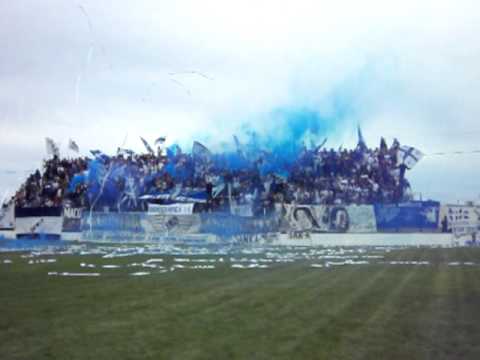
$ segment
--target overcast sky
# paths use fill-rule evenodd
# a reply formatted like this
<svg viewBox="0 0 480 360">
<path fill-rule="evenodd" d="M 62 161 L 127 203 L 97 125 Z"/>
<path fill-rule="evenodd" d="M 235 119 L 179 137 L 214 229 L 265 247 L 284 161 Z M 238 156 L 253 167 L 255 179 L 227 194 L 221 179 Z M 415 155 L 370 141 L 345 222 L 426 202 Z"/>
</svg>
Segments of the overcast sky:
<svg viewBox="0 0 480 360">
<path fill-rule="evenodd" d="M 330 125 L 323 128 L 330 147 L 355 146 L 357 124 L 361 125 L 368 145 L 377 146 L 381 135 L 391 142 L 394 136 L 428 154 L 436 152 L 470 151 L 480 149 L 480 3 L 474 0 L 332 1 L 204 1 L 119 1 L 16 0 L 0 2 L 0 192 L 13 191 L 28 171 L 39 166 L 45 155 L 45 136 L 58 140 L 63 154 L 71 156 L 66 147 L 69 137 L 76 141 L 84 154 L 97 147 L 111 154 L 119 145 L 141 151 L 140 135 L 151 141 L 162 135 L 188 149 L 195 138 L 214 149 L 247 128 L 272 135 L 280 131 L 278 112 L 313 112 Z M 424 197 L 447 201 L 478 199 L 480 192 L 480 157 L 479 153 L 467 155 L 426 156 L 409 174 L 413 189 Z"/>
</svg>

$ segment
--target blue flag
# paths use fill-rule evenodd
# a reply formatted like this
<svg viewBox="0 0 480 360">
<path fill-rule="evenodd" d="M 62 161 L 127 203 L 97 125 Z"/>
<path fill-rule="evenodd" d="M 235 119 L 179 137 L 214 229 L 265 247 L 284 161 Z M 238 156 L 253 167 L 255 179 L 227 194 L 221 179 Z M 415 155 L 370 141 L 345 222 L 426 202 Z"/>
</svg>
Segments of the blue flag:
<svg viewBox="0 0 480 360">
<path fill-rule="evenodd" d="M 211 160 L 212 156 L 212 155 L 209 149 L 200 143 L 196 141 L 194 141 L 192 149 L 192 154 L 195 160 L 207 161 Z"/>
</svg>

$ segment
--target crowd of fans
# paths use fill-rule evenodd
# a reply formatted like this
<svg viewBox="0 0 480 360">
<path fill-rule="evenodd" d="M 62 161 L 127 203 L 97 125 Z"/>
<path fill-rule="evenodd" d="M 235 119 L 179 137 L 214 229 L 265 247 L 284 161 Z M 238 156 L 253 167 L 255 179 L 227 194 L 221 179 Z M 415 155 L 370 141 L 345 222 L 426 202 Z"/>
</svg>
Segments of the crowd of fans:
<svg viewBox="0 0 480 360">
<path fill-rule="evenodd" d="M 65 199 L 69 183 L 75 174 L 87 170 L 88 158 L 64 159 L 61 160 L 55 156 L 53 158 L 45 161 L 43 165 L 43 171 L 38 170 L 29 176 L 26 181 L 17 192 L 15 196 L 16 207 L 55 207 L 62 206 Z M 79 194 L 78 198 L 80 203 L 84 197 L 79 195 L 85 193 L 87 185 L 83 184 L 82 186 L 75 189 L 74 193 L 68 195 L 72 197 L 77 194 Z"/>
<path fill-rule="evenodd" d="M 38 170 L 27 179 L 15 196 L 16 205 L 20 207 L 52 207 L 66 205 L 76 207 L 108 207 L 112 210 L 117 209 L 140 210 L 145 209 L 145 198 L 172 202 L 181 194 L 196 192 L 204 195 L 204 199 L 198 201 L 203 209 L 220 210 L 229 210 L 231 206 L 250 205 L 257 212 L 275 208 L 275 204 L 282 203 L 337 205 L 385 203 L 395 203 L 408 200 L 410 196 L 410 186 L 405 177 L 405 172 L 408 168 L 397 160 L 399 144 L 396 140 L 389 148 L 382 139 L 380 147 L 372 149 L 360 144 L 354 149 L 301 149 L 291 161 L 287 163 L 281 171 L 264 171 L 269 160 L 266 156 L 244 158 L 244 167 L 231 169 L 217 155 L 199 156 L 178 151 L 174 154 L 167 154 L 159 149 L 158 154 L 150 153 L 145 154 L 119 153 L 114 156 L 103 155 L 90 158 L 60 159 L 56 156 L 44 162 L 43 171 Z M 116 190 L 106 202 L 99 201 L 106 186 Z M 94 177 L 93 163 L 102 165 Z M 154 197 L 166 193 L 167 197 Z M 237 158 L 245 156 L 239 152 Z"/>
</svg>

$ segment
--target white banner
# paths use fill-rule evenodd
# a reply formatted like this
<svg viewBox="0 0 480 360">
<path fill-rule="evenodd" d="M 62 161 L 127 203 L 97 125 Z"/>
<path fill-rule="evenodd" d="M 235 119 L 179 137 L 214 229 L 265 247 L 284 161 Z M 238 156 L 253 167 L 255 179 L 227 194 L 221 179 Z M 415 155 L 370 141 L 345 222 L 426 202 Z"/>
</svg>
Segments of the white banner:
<svg viewBox="0 0 480 360">
<path fill-rule="evenodd" d="M 10 230 L 14 228 L 15 226 L 15 214 L 14 216 L 15 205 L 13 201 L 11 201 L 11 202 L 7 204 L 1 205 L 0 210 L 0 230 Z"/>
<path fill-rule="evenodd" d="M 184 203 L 176 203 L 178 204 L 164 205 L 152 204 L 148 204 L 148 214 L 151 215 L 155 214 L 156 215 L 189 215 L 193 214 L 193 210 L 194 204 L 192 203 L 182 204 Z"/>
<path fill-rule="evenodd" d="M 441 205 L 439 225 L 442 230 L 451 231 L 457 236 L 468 235 L 472 234 L 478 231 L 480 226 L 480 207 L 464 205 Z"/>
<path fill-rule="evenodd" d="M 173 215 L 153 214 L 149 213 L 145 221 L 142 222 L 143 228 L 148 235 L 161 235 L 159 236 L 170 235 L 195 234 L 200 233 L 201 227 L 201 220 L 199 214 L 176 216 L 178 215 Z"/>
</svg>

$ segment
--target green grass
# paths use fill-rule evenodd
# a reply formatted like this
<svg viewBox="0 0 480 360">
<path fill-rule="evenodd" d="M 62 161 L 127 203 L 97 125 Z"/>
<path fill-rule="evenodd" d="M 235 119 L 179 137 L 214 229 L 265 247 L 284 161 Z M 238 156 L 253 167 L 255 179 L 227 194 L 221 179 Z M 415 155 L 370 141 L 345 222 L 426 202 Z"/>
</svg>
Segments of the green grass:
<svg viewBox="0 0 480 360">
<path fill-rule="evenodd" d="M 337 267 L 331 270 L 309 268 L 308 263 L 300 262 L 255 270 L 230 269 L 228 265 L 204 271 L 182 270 L 143 277 L 131 277 L 126 274 L 140 269 L 99 269 L 103 275 L 98 278 L 75 278 L 47 276 L 47 271 L 88 271 L 79 267 L 80 262 L 103 264 L 139 262 L 148 257 L 133 257 L 118 259 L 103 259 L 99 257 L 57 256 L 58 263 L 28 265 L 27 260 L 11 254 L 0 254 L 0 358 L 5 359 L 298 359 L 480 359 L 480 266 L 446 266 L 448 261 L 472 261 L 480 263 L 480 249 L 414 249 L 390 252 L 387 260 L 430 260 L 431 266 L 390 265 L 384 264 Z M 12 259 L 14 264 L 1 264 L 4 258 Z"/>
</svg>

